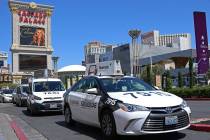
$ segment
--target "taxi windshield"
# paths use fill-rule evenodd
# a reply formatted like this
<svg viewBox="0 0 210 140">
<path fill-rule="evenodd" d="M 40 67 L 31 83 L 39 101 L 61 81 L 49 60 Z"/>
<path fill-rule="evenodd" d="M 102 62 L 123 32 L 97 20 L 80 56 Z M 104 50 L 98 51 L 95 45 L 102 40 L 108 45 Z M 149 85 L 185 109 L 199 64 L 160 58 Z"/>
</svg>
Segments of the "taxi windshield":
<svg viewBox="0 0 210 140">
<path fill-rule="evenodd" d="M 119 78 L 105 78 L 101 79 L 101 80 L 103 84 L 104 89 L 108 92 L 120 92 L 137 91 L 152 91 L 156 90 L 155 88 L 143 81 L 137 78 L 124 78 L 126 77 L 121 78 L 117 77 Z"/>
<path fill-rule="evenodd" d="M 63 85 L 60 81 L 48 81 L 44 82 L 35 82 L 34 85 L 34 91 L 37 92 L 53 91 L 64 91 L 65 89 Z"/>
</svg>

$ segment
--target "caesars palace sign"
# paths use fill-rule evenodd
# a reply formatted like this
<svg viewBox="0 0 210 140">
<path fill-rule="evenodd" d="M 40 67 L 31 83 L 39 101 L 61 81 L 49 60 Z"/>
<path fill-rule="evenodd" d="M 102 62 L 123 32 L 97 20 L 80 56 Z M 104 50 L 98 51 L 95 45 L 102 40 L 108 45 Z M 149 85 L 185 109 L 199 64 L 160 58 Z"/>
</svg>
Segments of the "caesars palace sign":
<svg viewBox="0 0 210 140">
<path fill-rule="evenodd" d="M 23 10 L 19 10 L 18 13 L 19 17 L 19 21 L 20 23 L 35 24 L 43 25 L 45 24 L 45 20 L 47 16 L 46 12 L 38 12 Z"/>
</svg>

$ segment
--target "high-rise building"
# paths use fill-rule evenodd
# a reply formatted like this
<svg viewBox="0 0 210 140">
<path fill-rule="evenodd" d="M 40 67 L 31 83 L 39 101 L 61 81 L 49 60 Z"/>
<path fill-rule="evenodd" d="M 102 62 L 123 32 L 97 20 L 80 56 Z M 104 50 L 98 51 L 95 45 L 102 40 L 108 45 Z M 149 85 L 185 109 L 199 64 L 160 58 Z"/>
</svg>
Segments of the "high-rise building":
<svg viewBox="0 0 210 140">
<path fill-rule="evenodd" d="M 180 50 L 190 49 L 191 47 L 191 35 L 188 33 L 184 33 L 182 34 L 174 34 L 160 35 L 159 38 L 159 46 L 175 47 L 174 46 L 174 44 L 181 44 L 176 46 L 180 48 Z M 180 43 L 177 43 L 178 42 Z M 183 45 L 184 44 L 186 45 Z"/>
<path fill-rule="evenodd" d="M 108 52 L 112 52 L 113 46 L 114 45 L 107 45 L 102 43 L 98 41 L 91 41 L 93 42 L 89 42 L 86 46 L 85 44 L 84 50 L 85 54 L 85 62 L 86 64 L 90 63 L 94 63 L 99 62 L 100 56 L 102 54 L 104 54 Z"/>
<path fill-rule="evenodd" d="M 155 46 L 160 46 L 173 47 L 181 49 L 179 50 L 184 50 L 192 48 L 191 47 L 191 35 L 189 33 L 175 34 L 160 35 L 159 31 L 155 30 L 153 31 L 147 32 L 142 34 L 141 37 L 142 44 L 146 45 Z"/>
</svg>

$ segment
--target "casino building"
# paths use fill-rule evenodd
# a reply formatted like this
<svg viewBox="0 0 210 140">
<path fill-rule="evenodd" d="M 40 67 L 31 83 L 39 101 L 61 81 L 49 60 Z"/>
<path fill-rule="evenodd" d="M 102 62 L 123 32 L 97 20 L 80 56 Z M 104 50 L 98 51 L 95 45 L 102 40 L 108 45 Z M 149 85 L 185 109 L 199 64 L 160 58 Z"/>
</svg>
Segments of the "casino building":
<svg viewBox="0 0 210 140">
<path fill-rule="evenodd" d="M 30 3 L 10 0 L 9 3 L 9 7 L 11 12 L 12 20 L 12 42 L 10 50 L 12 54 L 12 70 L 14 83 L 21 83 L 29 76 L 31 76 L 34 70 L 43 69 L 47 69 L 52 70 L 52 56 L 53 50 L 51 42 L 51 17 L 54 7 L 47 5 L 37 4 L 33 2 Z"/>
</svg>

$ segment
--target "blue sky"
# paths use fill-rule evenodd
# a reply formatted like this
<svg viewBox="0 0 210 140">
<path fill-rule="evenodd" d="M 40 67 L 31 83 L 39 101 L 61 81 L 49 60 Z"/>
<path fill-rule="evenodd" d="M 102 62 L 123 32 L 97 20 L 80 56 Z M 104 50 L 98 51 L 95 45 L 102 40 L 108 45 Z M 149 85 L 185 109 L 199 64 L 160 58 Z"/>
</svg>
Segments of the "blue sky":
<svg viewBox="0 0 210 140">
<path fill-rule="evenodd" d="M 134 28 L 140 29 L 143 32 L 151 31 L 155 29 L 160 31 L 160 34 L 181 33 L 191 33 L 192 37 L 192 47 L 195 48 L 194 30 L 193 15 L 193 11 L 201 11 L 206 12 L 208 33 L 210 34 L 210 0 L 33 0 L 34 2 L 39 3 L 53 5 L 55 8 L 52 17 L 52 43 L 54 50 L 54 55 L 59 56 L 60 58 L 58 67 L 60 68 L 67 65 L 76 64 L 81 64 L 81 62 L 84 58 L 84 45 L 93 40 L 97 40 L 109 44 L 117 44 L 130 42 L 130 38 L 128 35 L 128 30 Z M 0 19 L 1 29 L 0 50 L 3 51 L 9 52 L 9 57 L 11 54 L 9 50 L 11 46 L 11 17 L 7 0 L 0 0 Z M 28 0 L 21 0 L 27 2 L 32 2 Z M 11 57 L 8 60 L 11 65 Z"/>
</svg>

